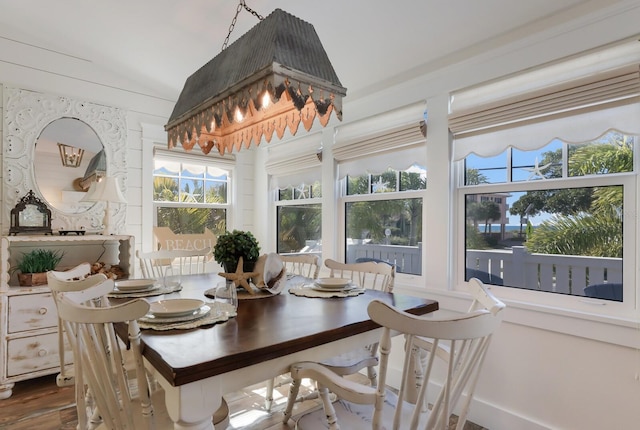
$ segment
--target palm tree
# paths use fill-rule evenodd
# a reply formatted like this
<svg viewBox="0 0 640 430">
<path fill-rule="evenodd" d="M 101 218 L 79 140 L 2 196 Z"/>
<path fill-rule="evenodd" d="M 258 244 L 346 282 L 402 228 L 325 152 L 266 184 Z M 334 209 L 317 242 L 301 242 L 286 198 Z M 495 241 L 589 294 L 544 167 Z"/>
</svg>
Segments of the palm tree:
<svg viewBox="0 0 640 430">
<path fill-rule="evenodd" d="M 531 252 L 555 254 L 599 256 L 622 258 L 622 226 L 623 186 L 608 186 L 593 188 L 589 208 L 567 215 L 557 215 L 539 225 L 527 241 L 527 249 Z M 633 170 L 633 143 L 629 137 L 616 132 L 610 132 L 601 139 L 589 145 L 570 148 L 569 167 L 569 176 L 577 176 L 596 174 L 627 172 Z"/>
</svg>

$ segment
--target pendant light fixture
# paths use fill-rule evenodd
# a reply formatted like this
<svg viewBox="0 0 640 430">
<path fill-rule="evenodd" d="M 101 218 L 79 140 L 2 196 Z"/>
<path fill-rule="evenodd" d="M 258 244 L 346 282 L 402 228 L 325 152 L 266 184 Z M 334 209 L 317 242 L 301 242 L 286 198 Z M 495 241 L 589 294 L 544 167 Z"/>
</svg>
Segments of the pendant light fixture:
<svg viewBox="0 0 640 430">
<path fill-rule="evenodd" d="M 313 26 L 287 12 L 277 9 L 264 19 L 241 0 L 220 53 L 190 76 L 187 80 L 165 128 L 168 133 L 169 149 L 181 144 L 187 152 L 197 144 L 205 155 L 215 148 L 222 155 L 254 144 L 259 145 L 263 137 L 269 143 L 275 133 L 281 139 L 286 129 L 294 136 L 300 124 L 309 132 L 316 118 L 323 127 L 328 124 L 332 111 L 340 121 L 342 117 L 342 99 L 347 91 L 341 84 Z M 227 42 L 242 8 L 259 18 L 260 22 L 228 47 Z"/>
</svg>

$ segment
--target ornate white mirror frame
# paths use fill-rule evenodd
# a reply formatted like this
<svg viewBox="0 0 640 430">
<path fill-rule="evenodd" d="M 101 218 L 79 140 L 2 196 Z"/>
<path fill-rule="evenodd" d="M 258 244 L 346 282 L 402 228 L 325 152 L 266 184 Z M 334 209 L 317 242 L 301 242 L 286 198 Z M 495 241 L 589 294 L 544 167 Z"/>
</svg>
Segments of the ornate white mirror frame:
<svg viewBox="0 0 640 430">
<path fill-rule="evenodd" d="M 3 199 L 2 203 L 3 223 L 3 235 L 8 233 L 10 211 L 17 204 L 18 200 L 32 190 L 40 199 L 42 197 L 35 178 L 35 145 L 43 129 L 52 122 L 63 117 L 77 118 L 92 127 L 103 144 L 107 160 L 107 175 L 115 177 L 123 194 L 126 195 L 127 185 L 126 154 L 126 113 L 120 109 L 72 99 L 68 97 L 47 94 L 21 89 L 3 87 L 3 103 L 4 109 L 3 122 Z M 107 206 L 105 202 L 97 202 L 86 211 L 81 213 L 66 213 L 51 207 L 52 215 L 52 225 L 55 230 L 99 230 L 102 225 L 105 210 Z M 109 220 L 112 230 L 118 233 L 124 232 L 126 220 L 126 204 L 110 205 L 111 213 Z"/>
</svg>

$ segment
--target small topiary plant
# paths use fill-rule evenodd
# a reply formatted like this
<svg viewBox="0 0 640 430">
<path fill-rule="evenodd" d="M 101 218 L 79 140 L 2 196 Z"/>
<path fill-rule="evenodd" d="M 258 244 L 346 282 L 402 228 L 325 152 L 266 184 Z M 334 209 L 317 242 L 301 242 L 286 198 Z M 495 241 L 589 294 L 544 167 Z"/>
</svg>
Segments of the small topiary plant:
<svg viewBox="0 0 640 430">
<path fill-rule="evenodd" d="M 235 272 L 239 257 L 243 257 L 243 262 L 253 265 L 258 259 L 260 255 L 260 247 L 258 242 L 251 232 L 236 230 L 231 232 L 227 231 L 218 237 L 214 249 L 214 257 L 215 261 L 222 265 L 226 272 Z"/>
</svg>

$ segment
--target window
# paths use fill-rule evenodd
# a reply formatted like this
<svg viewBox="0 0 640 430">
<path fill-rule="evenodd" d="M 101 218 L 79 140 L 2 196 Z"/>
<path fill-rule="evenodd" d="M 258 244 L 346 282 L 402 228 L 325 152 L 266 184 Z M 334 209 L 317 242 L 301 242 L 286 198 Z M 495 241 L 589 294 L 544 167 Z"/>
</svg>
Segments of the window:
<svg viewBox="0 0 640 430">
<path fill-rule="evenodd" d="M 450 117 L 450 127 L 454 136 L 454 156 L 461 168 L 459 194 L 460 212 L 464 222 L 464 253 L 460 275 L 466 280 L 474 276 L 490 284 L 567 296 L 588 297 L 611 302 L 623 302 L 632 307 L 635 303 L 636 232 L 635 211 L 637 200 L 638 173 L 636 169 L 640 127 L 640 78 L 638 64 L 594 74 L 585 71 L 584 76 L 555 85 L 546 84 L 534 91 L 459 110 L 454 107 Z M 530 80 L 527 88 L 536 88 L 535 81 Z M 471 94 L 475 89 L 461 95 L 463 100 Z M 551 68 L 546 77 L 554 75 Z"/>
<path fill-rule="evenodd" d="M 513 180 L 510 185 L 501 185 L 492 192 L 491 178 L 477 173 L 488 160 L 473 156 L 465 160 L 465 178 L 482 179 L 464 189 L 465 215 L 465 278 L 485 276 L 484 282 L 500 285 L 579 296 L 586 296 L 585 288 L 595 285 L 607 285 L 607 289 L 619 289 L 620 293 L 603 298 L 622 302 L 623 222 L 625 185 L 633 181 L 633 159 L 635 139 L 616 132 L 610 132 L 597 141 L 581 145 L 570 145 L 558 140 L 537 151 L 520 151 L 519 157 L 522 163 L 503 166 L 514 178 L 520 177 L 520 169 L 530 176 L 526 187 L 521 179 Z M 507 153 L 516 152 L 508 148 Z M 510 156 L 505 159 L 517 160 Z"/>
<path fill-rule="evenodd" d="M 278 199 L 276 204 L 277 216 L 277 253 L 321 253 L 322 222 L 321 187 L 320 182 L 318 181 L 311 185 L 302 183 L 297 186 L 291 186 L 278 190 Z"/>
<path fill-rule="evenodd" d="M 271 188 L 274 194 L 276 217 L 275 233 L 276 237 L 276 252 L 284 254 L 313 253 L 321 255 L 322 249 L 322 217 L 321 160 L 322 148 L 321 133 L 314 133 L 284 144 L 271 146 L 268 150 L 268 159 L 266 165 L 267 172 L 270 176 Z"/>
<path fill-rule="evenodd" d="M 427 179 L 425 165 L 426 155 L 426 115 L 424 103 L 417 103 L 338 127 L 332 153 L 338 164 L 338 178 L 341 190 L 340 207 L 345 207 L 340 219 L 344 224 L 344 261 L 351 264 L 362 258 L 387 261 L 395 265 L 397 273 L 422 275 L 422 212 Z"/>
<path fill-rule="evenodd" d="M 422 274 L 422 221 L 423 199 L 419 191 L 426 189 L 426 170 L 415 165 L 406 171 L 398 171 L 391 169 L 377 175 L 367 174 L 354 177 L 346 176 L 344 180 L 345 199 L 345 250 L 347 263 L 355 262 L 360 258 L 374 258 L 394 263 L 397 272 L 418 275 Z"/>
<path fill-rule="evenodd" d="M 204 233 L 205 228 L 216 234 L 221 234 L 226 230 L 229 205 L 230 171 L 225 168 L 221 168 L 204 161 L 200 162 L 189 159 L 181 161 L 179 157 L 166 158 L 157 155 L 154 159 L 153 182 L 153 197 L 155 218 L 155 225 L 159 227 L 169 227 L 176 234 Z"/>
</svg>

